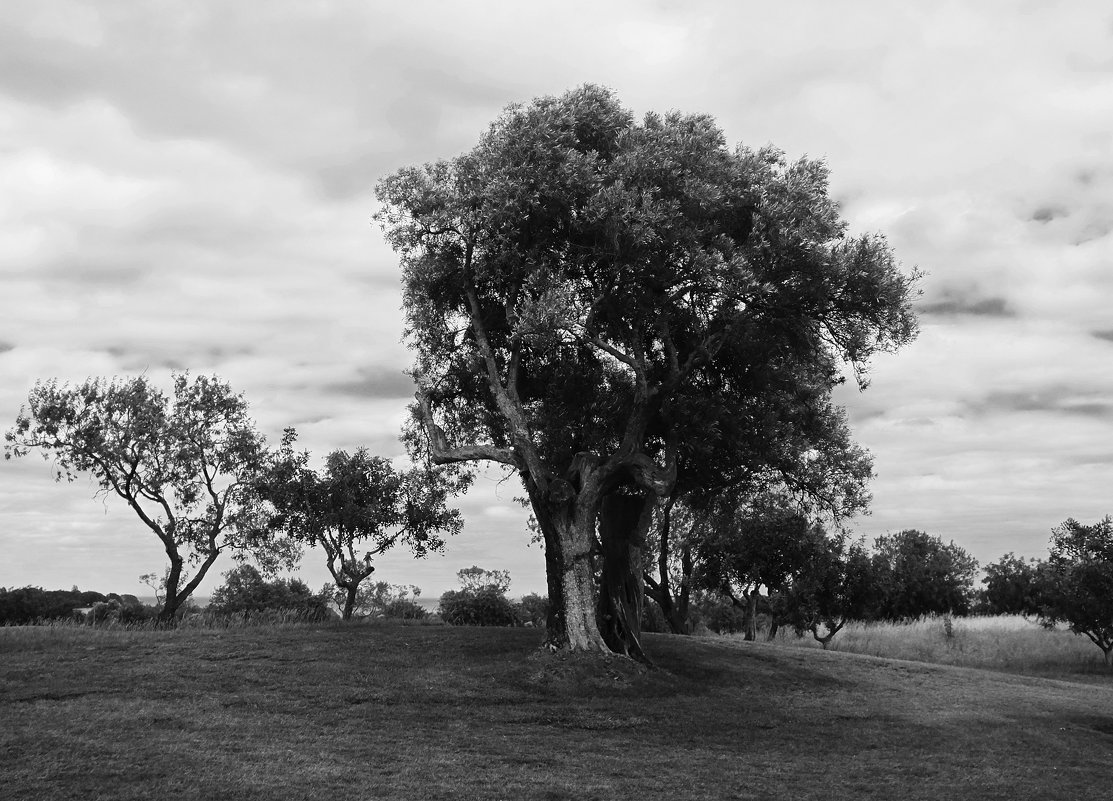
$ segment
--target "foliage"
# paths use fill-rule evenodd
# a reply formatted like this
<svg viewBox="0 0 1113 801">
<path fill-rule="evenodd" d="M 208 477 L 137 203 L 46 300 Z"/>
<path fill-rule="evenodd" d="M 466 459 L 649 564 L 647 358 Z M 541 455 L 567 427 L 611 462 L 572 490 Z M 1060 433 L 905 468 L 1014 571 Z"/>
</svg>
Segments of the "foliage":
<svg viewBox="0 0 1113 801">
<path fill-rule="evenodd" d="M 547 598 L 536 593 L 531 593 L 520 598 L 516 605 L 516 619 L 523 625 L 537 627 L 544 627 L 549 613 L 549 602 Z"/>
<path fill-rule="evenodd" d="M 91 608 L 94 604 L 106 602 L 107 596 L 100 593 L 87 591 L 83 593 L 76 588 L 70 590 L 45 590 L 39 587 L 26 586 L 19 588 L 0 588 L 0 625 L 25 625 L 48 620 L 70 618 L 75 608 Z"/>
<path fill-rule="evenodd" d="M 982 581 L 985 586 L 980 592 L 977 609 L 978 613 L 990 615 L 1038 615 L 1040 610 L 1037 578 L 1041 569 L 1040 563 L 1033 559 L 1025 560 L 1010 552 L 1000 558 L 997 562 L 986 565 L 984 569 L 986 574 Z"/>
<path fill-rule="evenodd" d="M 401 542 L 409 546 L 416 557 L 444 548 L 443 534 L 456 534 L 463 524 L 458 510 L 446 508 L 447 495 L 462 488 L 463 484 L 450 482 L 443 472 L 425 466 L 398 473 L 388 459 L 370 455 L 363 447 L 350 454 L 337 449 L 328 455 L 323 473 L 308 468 L 309 452 L 295 452 L 296 431 L 286 428 L 280 449 L 271 456 L 265 476 L 259 482 L 260 493 L 277 511 L 270 525 L 302 542 L 322 547 L 326 555 L 326 564 L 339 590 L 343 591 L 342 618 L 350 619 L 357 608 L 361 583 L 374 572 L 373 559 Z"/>
<path fill-rule="evenodd" d="M 808 631 L 825 649 L 836 634 L 851 620 L 868 620 L 877 601 L 877 589 L 872 560 L 861 542 L 847 545 L 844 537 L 812 537 L 804 564 L 778 596 L 778 612 L 799 636 Z"/>
<path fill-rule="evenodd" d="M 799 508 L 783 497 L 769 496 L 750 498 L 731 493 L 724 493 L 710 503 L 699 517 L 701 524 L 695 550 L 695 583 L 702 589 L 726 596 L 746 613 L 746 634 L 748 639 L 756 638 L 757 610 L 762 587 L 769 593 L 778 592 L 804 569 L 826 537 L 819 525 L 811 522 Z"/>
<path fill-rule="evenodd" d="M 421 595 L 421 589 L 414 585 L 396 585 L 383 581 L 371 583 L 364 583 L 360 586 L 353 607 L 352 617 L 379 617 L 412 620 L 424 620 L 428 615 L 428 610 L 415 600 Z M 326 584 L 318 594 L 329 599 L 338 613 L 343 613 L 348 599 L 347 590 L 334 584 Z"/>
<path fill-rule="evenodd" d="M 744 631 L 747 621 L 747 613 L 729 598 L 718 593 L 700 590 L 694 593 L 692 607 L 693 618 L 692 625 L 693 630 L 706 629 L 719 634 L 738 633 Z"/>
<path fill-rule="evenodd" d="M 489 626 L 513 626 L 519 623 L 516 606 L 505 596 L 510 584 L 509 571 L 489 571 L 476 566 L 459 570 L 457 574 L 462 589 L 443 593 L 440 599 L 438 613 L 445 622 L 454 625 Z"/>
<path fill-rule="evenodd" d="M 1039 571 L 1037 580 L 1041 619 L 1049 625 L 1064 621 L 1075 634 L 1083 634 L 1102 650 L 1107 665 L 1113 668 L 1113 519 L 1107 516 L 1093 525 L 1086 525 L 1070 518 L 1053 530 L 1049 560 Z"/>
<path fill-rule="evenodd" d="M 463 591 L 468 592 L 479 592 L 487 590 L 504 595 L 509 589 L 511 582 L 509 570 L 487 570 L 474 565 L 471 567 L 462 569 L 457 572 L 457 577 Z"/>
<path fill-rule="evenodd" d="M 254 614 L 275 610 L 294 612 L 305 619 L 325 620 L 332 616 L 328 606 L 329 599 L 319 594 L 314 594 L 306 584 L 296 578 L 267 581 L 253 565 L 245 564 L 224 573 L 225 583 L 216 589 L 211 596 L 207 611 L 215 614 L 240 615 L 247 620 Z"/>
<path fill-rule="evenodd" d="M 973 594 L 973 583 L 978 567 L 977 561 L 952 541 L 946 545 L 941 539 L 917 530 L 905 530 L 895 534 L 877 538 L 874 548 L 873 569 L 879 596 L 872 614 L 877 618 L 891 620 L 914 619 L 924 615 L 948 613 L 962 615 L 970 613 Z"/>
<path fill-rule="evenodd" d="M 13 428 L 6 433 L 5 457 L 22 456 L 37 448 L 53 464 L 56 479 L 73 481 L 77 474 L 90 473 L 103 495 L 118 494 L 160 540 L 169 560 L 162 617 L 167 622 L 198 586 L 220 554 L 228 552 L 238 559 L 252 557 L 269 570 L 294 563 L 298 550 L 289 540 L 273 537 L 267 529 L 254 485 L 264 451 L 263 439 L 247 414 L 247 402 L 216 377 L 174 375 L 172 399 L 141 377 L 119 380 L 90 379 L 78 386 L 61 385 L 54 380 L 36 383 Z"/>
<path fill-rule="evenodd" d="M 399 170 L 377 186 L 386 238 L 401 255 L 408 340 L 415 352 L 413 373 L 420 389 L 408 442 L 440 463 L 495 462 L 521 474 L 545 545 L 552 643 L 587 649 L 611 647 L 637 655 L 637 630 L 610 630 L 605 639 L 591 613 L 598 595 L 602 617 L 619 627 L 633 618 L 623 606 L 640 601 L 641 569 L 636 554 L 646 516 L 633 514 L 603 535 L 603 578 L 596 584 L 589 557 L 605 498 L 634 497 L 645 506 L 682 488 L 733 486 L 773 474 L 802 493 L 837 487 L 832 504 L 864 505 L 861 467 L 869 458 L 849 441 L 844 415 L 830 400 L 848 365 L 864 386 L 867 363 L 876 352 L 895 350 L 916 335 L 911 304 L 916 276 L 903 275 L 883 237 L 850 235 L 828 190 L 827 166 L 809 158 L 790 163 L 776 148 L 730 150 L 714 121 L 706 115 L 648 114 L 640 122 L 607 90 L 591 85 L 506 110 L 471 151 L 454 159 Z"/>
</svg>

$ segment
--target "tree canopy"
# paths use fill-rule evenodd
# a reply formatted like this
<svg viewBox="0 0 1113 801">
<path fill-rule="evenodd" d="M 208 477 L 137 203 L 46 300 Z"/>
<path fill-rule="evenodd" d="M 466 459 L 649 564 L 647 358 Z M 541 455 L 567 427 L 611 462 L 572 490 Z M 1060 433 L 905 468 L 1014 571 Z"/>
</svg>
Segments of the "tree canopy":
<svg viewBox="0 0 1113 801">
<path fill-rule="evenodd" d="M 79 473 L 91 474 L 100 495 L 119 495 L 161 541 L 169 562 L 160 621 L 169 621 L 198 586 L 220 554 L 227 552 L 240 559 L 251 557 L 267 569 L 293 564 L 298 554 L 295 542 L 273 535 L 266 529 L 255 485 L 266 446 L 249 415 L 247 402 L 216 377 L 176 374 L 170 398 L 143 376 L 124 379 L 91 378 L 76 387 L 46 380 L 35 384 L 12 429 L 6 433 L 5 458 L 20 457 L 37 448 L 54 466 L 55 479 L 73 481 Z"/>
<path fill-rule="evenodd" d="M 1113 519 L 1108 516 L 1090 526 L 1070 518 L 1053 530 L 1049 559 L 1038 572 L 1038 600 L 1045 623 L 1066 622 L 1075 633 L 1084 635 L 1102 650 L 1107 665 L 1113 668 Z"/>
<path fill-rule="evenodd" d="M 830 483 L 856 461 L 841 412 L 831 404 L 830 391 L 850 371 L 864 387 L 869 358 L 907 343 L 917 330 L 910 304 L 917 275 L 902 274 L 883 236 L 850 235 L 829 192 L 827 167 L 819 160 L 788 161 L 777 148 L 730 148 L 711 116 L 649 113 L 638 121 L 609 90 L 590 85 L 505 110 L 470 152 L 452 159 L 400 170 L 379 183 L 380 221 L 402 259 L 404 304 L 418 390 L 412 439 L 440 463 L 495 461 L 520 473 L 544 539 L 551 611 L 548 636 L 556 645 L 638 651 L 626 600 L 640 594 L 640 544 L 651 518 L 642 509 L 677 490 L 678 478 L 691 487 L 729 486 L 773 477 L 805 490 L 817 480 Z M 613 524 L 601 527 L 604 581 L 598 611 L 592 557 L 597 521 L 609 502 Z M 601 634 L 595 613 L 612 630 Z"/>
</svg>

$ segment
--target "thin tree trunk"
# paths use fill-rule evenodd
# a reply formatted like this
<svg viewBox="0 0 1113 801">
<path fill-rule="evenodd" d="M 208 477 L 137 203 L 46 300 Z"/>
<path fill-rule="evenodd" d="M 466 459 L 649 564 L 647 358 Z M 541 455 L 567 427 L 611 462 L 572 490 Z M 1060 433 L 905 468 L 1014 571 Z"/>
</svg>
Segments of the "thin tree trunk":
<svg viewBox="0 0 1113 801">
<path fill-rule="evenodd" d="M 756 586 L 746 597 L 747 602 L 746 607 L 746 616 L 744 638 L 745 641 L 755 641 L 757 633 L 757 618 L 758 592 Z"/>
</svg>

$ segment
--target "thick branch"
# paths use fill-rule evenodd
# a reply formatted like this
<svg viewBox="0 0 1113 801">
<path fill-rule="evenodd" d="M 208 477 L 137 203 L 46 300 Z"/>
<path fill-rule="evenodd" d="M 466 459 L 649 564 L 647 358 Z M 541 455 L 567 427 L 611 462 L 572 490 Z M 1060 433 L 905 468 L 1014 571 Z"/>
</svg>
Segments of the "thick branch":
<svg viewBox="0 0 1113 801">
<path fill-rule="evenodd" d="M 422 421 L 428 439 L 431 457 L 435 464 L 445 464 L 487 460 L 509 465 L 518 468 L 522 466 L 514 451 L 485 444 L 473 444 L 455 447 L 450 447 L 444 432 L 434 421 L 427 392 L 419 391 L 415 396 L 418 402 Z"/>
</svg>

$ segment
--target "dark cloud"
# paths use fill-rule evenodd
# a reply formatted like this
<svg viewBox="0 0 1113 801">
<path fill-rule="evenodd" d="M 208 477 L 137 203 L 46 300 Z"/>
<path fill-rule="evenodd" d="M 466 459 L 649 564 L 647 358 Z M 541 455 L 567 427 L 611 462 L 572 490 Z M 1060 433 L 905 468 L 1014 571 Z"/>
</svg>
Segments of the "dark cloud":
<svg viewBox="0 0 1113 801">
<path fill-rule="evenodd" d="M 334 383 L 327 386 L 328 391 L 363 398 L 386 399 L 408 398 L 412 396 L 416 388 L 411 378 L 400 370 L 384 367 L 357 370 L 357 378 L 351 381 Z"/>
<path fill-rule="evenodd" d="M 950 292 L 946 292 L 941 300 L 919 304 L 917 308 L 920 314 L 927 316 L 953 316 L 964 315 L 1003 318 L 1016 316 L 1004 297 L 996 296 L 981 298 L 969 297 Z"/>
<path fill-rule="evenodd" d="M 1092 331 L 1091 334 L 1095 338 L 1107 341 L 1113 342 L 1113 329 L 1108 330 L 1104 330 Z"/>
<path fill-rule="evenodd" d="M 4 353 L 13 350 L 16 346 L 0 340 L 0 353 Z"/>
<path fill-rule="evenodd" d="M 1037 208 L 1032 214 L 1030 218 L 1033 221 L 1045 224 L 1057 219 L 1069 216 L 1069 211 L 1063 207 L 1050 205 L 1045 205 Z"/>
<path fill-rule="evenodd" d="M 974 414 L 1016 413 L 1043 413 L 1092 418 L 1113 418 L 1113 400 L 1107 399 L 1092 392 L 1082 391 L 1060 386 L 1054 386 L 1032 391 L 1002 391 L 992 392 L 977 400 L 966 404 Z"/>
</svg>

